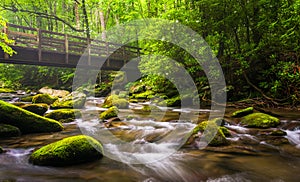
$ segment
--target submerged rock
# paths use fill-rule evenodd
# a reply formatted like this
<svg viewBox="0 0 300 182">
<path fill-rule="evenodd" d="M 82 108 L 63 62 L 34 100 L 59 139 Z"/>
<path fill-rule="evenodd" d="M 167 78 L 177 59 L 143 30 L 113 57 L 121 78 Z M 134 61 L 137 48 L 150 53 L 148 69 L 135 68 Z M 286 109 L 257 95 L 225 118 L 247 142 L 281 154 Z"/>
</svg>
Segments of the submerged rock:
<svg viewBox="0 0 300 182">
<path fill-rule="evenodd" d="M 122 98 L 120 98 L 116 95 L 111 95 L 107 97 L 106 98 L 102 107 L 107 108 L 111 108 L 109 107 L 115 106 L 120 109 L 127 109 L 129 105 L 128 101 L 126 99 Z"/>
<path fill-rule="evenodd" d="M 62 123 L 65 123 L 72 122 L 77 118 L 81 117 L 81 113 L 80 110 L 74 109 L 58 109 L 46 114 L 45 117 L 53 119 L 58 121 Z"/>
<path fill-rule="evenodd" d="M 103 147 L 98 141 L 91 137 L 83 135 L 77 135 L 79 136 L 74 136 L 66 138 L 61 140 L 47 145 L 33 152 L 29 158 L 29 162 L 36 165 L 49 166 L 65 166 L 89 162 L 99 159 L 103 157 Z"/>
<path fill-rule="evenodd" d="M 43 103 L 39 103 L 41 104 L 27 104 L 19 106 L 20 107 L 24 109 L 34 113 L 42 116 L 43 115 L 47 112 L 48 108 L 48 105 Z"/>
<path fill-rule="evenodd" d="M 275 127 L 279 125 L 280 124 L 280 120 L 278 118 L 271 116 L 267 114 L 261 113 L 254 113 L 243 117 L 241 121 L 241 125 L 242 124 L 248 127 L 259 128 L 266 128 Z"/>
<path fill-rule="evenodd" d="M 21 133 L 19 129 L 19 128 L 16 127 L 11 125 L 4 124 L 0 124 L 0 138 L 11 137 L 16 137 L 21 135 Z"/>
<path fill-rule="evenodd" d="M 111 107 L 107 110 L 101 113 L 99 117 L 100 119 L 104 120 L 109 119 L 115 117 L 119 116 L 118 115 L 118 108 L 116 106 L 112 106 L 114 107 Z"/>
<path fill-rule="evenodd" d="M 247 108 L 233 112 L 231 116 L 233 117 L 237 117 L 236 118 L 245 116 L 249 114 L 252 114 L 254 110 L 254 108 L 253 107 L 249 107 Z"/>
<path fill-rule="evenodd" d="M 205 132 L 205 136 L 204 137 L 208 139 L 213 138 L 209 143 L 210 146 L 218 146 L 227 145 L 231 143 L 226 139 L 225 134 L 230 137 L 230 133 L 227 128 L 226 128 L 222 126 L 218 126 L 216 122 L 217 122 L 220 120 L 217 118 L 212 120 L 206 121 L 204 121 L 199 124 L 194 128 L 192 133 L 193 133 L 192 137 L 197 138 L 199 137 L 198 133 L 200 132 L 200 138 Z"/>
<path fill-rule="evenodd" d="M 84 107 L 86 99 L 86 95 L 85 94 L 80 92 L 75 91 L 65 97 L 61 99 L 56 100 L 50 107 L 53 109 L 70 108 L 75 108 L 79 109 Z"/>
<path fill-rule="evenodd" d="M 48 94 L 38 94 L 34 96 L 33 95 L 32 102 L 33 103 L 44 103 L 49 105 L 53 103 L 58 99 L 54 97 L 53 97 Z"/>
<path fill-rule="evenodd" d="M 48 132 L 54 132 L 63 130 L 63 127 L 59 122 L 52 119 L 46 118 L 31 112 L 23 109 L 14 105 L 0 100 L 0 117 L 3 122 L 3 123 L 12 125 L 18 127 L 21 131 L 23 133 L 29 133 Z"/>
</svg>

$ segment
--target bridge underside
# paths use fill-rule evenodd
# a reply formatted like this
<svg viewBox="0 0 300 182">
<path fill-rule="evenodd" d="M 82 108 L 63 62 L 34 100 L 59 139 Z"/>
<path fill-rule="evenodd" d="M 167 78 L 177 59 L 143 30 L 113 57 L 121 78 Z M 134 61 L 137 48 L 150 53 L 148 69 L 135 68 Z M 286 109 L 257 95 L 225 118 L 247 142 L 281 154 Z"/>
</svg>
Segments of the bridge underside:
<svg viewBox="0 0 300 182">
<path fill-rule="evenodd" d="M 84 68 L 96 70 L 108 70 L 117 71 L 121 69 L 128 70 L 138 70 L 137 66 L 139 66 L 137 60 L 135 65 L 131 61 L 130 67 L 126 67 L 126 63 L 129 61 L 115 59 L 110 57 L 107 59 L 104 57 L 96 56 L 78 55 L 61 53 L 50 51 L 45 51 L 39 52 L 38 49 L 27 48 L 14 46 L 12 48 L 18 53 L 10 57 L 0 50 L 0 63 L 21 64 L 31 65 L 48 66 L 60 67 L 75 68 Z M 80 64 L 78 63 L 80 59 Z"/>
</svg>

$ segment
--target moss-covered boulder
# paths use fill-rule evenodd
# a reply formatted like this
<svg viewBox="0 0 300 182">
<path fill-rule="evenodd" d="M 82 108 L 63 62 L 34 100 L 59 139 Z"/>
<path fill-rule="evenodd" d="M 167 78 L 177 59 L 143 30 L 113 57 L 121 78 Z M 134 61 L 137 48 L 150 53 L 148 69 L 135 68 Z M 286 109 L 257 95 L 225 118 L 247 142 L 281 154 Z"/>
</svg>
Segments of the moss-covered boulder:
<svg viewBox="0 0 300 182">
<path fill-rule="evenodd" d="M 154 105 L 144 105 L 141 110 L 141 111 L 146 112 L 162 112 L 162 110 L 156 106 Z"/>
<path fill-rule="evenodd" d="M 58 99 L 57 97 L 53 97 L 48 94 L 38 94 L 34 96 L 33 95 L 32 102 L 33 103 L 44 103 L 49 105 L 53 103 Z"/>
<path fill-rule="evenodd" d="M 167 99 L 164 100 L 158 103 L 159 106 L 163 106 L 172 107 L 180 106 L 181 104 L 181 97 L 179 96 L 175 96 L 175 97 Z"/>
<path fill-rule="evenodd" d="M 249 107 L 247 108 L 233 112 L 231 116 L 233 117 L 237 117 L 236 118 L 245 116 L 249 114 L 252 114 L 254 112 L 254 108 L 253 107 Z"/>
<path fill-rule="evenodd" d="M 49 132 L 54 132 L 63 130 L 63 127 L 59 122 L 52 119 L 46 118 L 31 112 L 9 103 L 0 100 L 0 117 L 3 123 L 12 125 L 18 127 L 22 133 L 28 133 Z"/>
<path fill-rule="evenodd" d="M 21 133 L 19 129 L 19 128 L 16 127 L 11 125 L 4 124 L 0 124 L 0 138 L 12 137 L 16 137 L 21 135 Z"/>
<path fill-rule="evenodd" d="M 205 137 L 208 138 L 206 139 L 213 138 L 210 142 L 209 145 L 212 146 L 218 146 L 227 145 L 231 143 L 226 139 L 226 135 L 230 137 L 230 133 L 227 128 L 226 128 L 222 126 L 218 126 L 216 123 L 219 119 L 217 118 L 212 120 L 206 121 L 204 121 L 200 123 L 193 129 L 193 133 L 192 137 L 198 136 L 197 135 L 197 133 L 200 132 L 203 134 L 205 131 L 206 133 Z M 213 132 L 217 129 L 217 133 Z"/>
<path fill-rule="evenodd" d="M 132 97 L 133 98 L 141 100 L 147 100 L 151 99 L 155 97 L 155 92 L 151 90 L 146 90 L 145 92 L 137 93 L 133 94 Z"/>
<path fill-rule="evenodd" d="M 111 107 L 107 110 L 101 113 L 99 117 L 102 121 L 103 120 L 109 119 L 115 117 L 119 116 L 118 115 L 118 108 L 116 106 L 112 106 L 114 107 Z"/>
<path fill-rule="evenodd" d="M 0 145 L 0 153 L 3 153 L 4 151 Z"/>
<path fill-rule="evenodd" d="M 94 161 L 99 159 L 103 157 L 103 147 L 98 141 L 91 137 L 83 135 L 77 135 L 79 136 L 74 136 L 66 138 L 61 140 L 47 145 L 33 152 L 29 158 L 29 162 L 36 165 L 49 166 L 65 166 L 77 164 Z"/>
<path fill-rule="evenodd" d="M 25 102 L 32 102 L 32 100 L 34 96 L 24 96 L 26 97 L 22 97 L 21 96 L 20 101 Z"/>
<path fill-rule="evenodd" d="M 43 115 L 47 112 L 48 108 L 48 105 L 43 103 L 39 103 L 41 104 L 27 104 L 19 106 L 20 107 L 24 109 L 34 113 L 42 116 Z"/>
<path fill-rule="evenodd" d="M 118 98 L 120 97 L 116 95 L 111 95 L 107 97 L 106 98 L 102 107 L 107 108 L 111 108 L 109 107 L 115 106 L 120 109 L 127 109 L 129 105 L 129 103 L 126 99 L 122 98 Z"/>
<path fill-rule="evenodd" d="M 0 88 L 0 93 L 15 93 L 15 91 L 11 89 L 5 88 Z"/>
<path fill-rule="evenodd" d="M 275 127 L 279 125 L 280 124 L 280 120 L 278 118 L 271 116 L 267 114 L 261 113 L 254 113 L 243 117 L 241 121 L 241 124 L 247 126 L 247 127 L 258 128 L 266 128 Z"/>
<path fill-rule="evenodd" d="M 80 92 L 75 91 L 65 97 L 54 102 L 51 106 L 52 109 L 71 108 L 75 108 L 79 109 L 84 107 L 86 99 L 86 95 L 85 94 Z"/>
<path fill-rule="evenodd" d="M 76 118 L 80 118 L 81 117 L 81 113 L 80 110 L 76 109 L 58 109 L 46 114 L 45 117 L 53 119 L 58 121 L 62 123 L 64 123 L 73 122 Z"/>
</svg>

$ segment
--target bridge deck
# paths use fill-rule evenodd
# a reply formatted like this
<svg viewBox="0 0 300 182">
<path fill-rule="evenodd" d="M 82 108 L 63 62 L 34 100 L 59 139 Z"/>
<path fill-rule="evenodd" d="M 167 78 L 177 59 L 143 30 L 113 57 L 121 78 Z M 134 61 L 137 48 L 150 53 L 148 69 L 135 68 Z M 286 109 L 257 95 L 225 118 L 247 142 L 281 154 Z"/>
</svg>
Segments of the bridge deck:
<svg viewBox="0 0 300 182">
<path fill-rule="evenodd" d="M 140 48 L 129 46 L 123 46 L 118 44 L 96 40 L 90 41 L 89 39 L 72 35 L 65 34 L 34 28 L 21 26 L 12 24 L 8 24 L 8 27 L 3 30 L 9 38 L 15 40 L 14 44 L 10 46 L 18 53 L 10 57 L 2 51 L 0 51 L 0 62 L 4 63 L 23 64 L 64 67 L 75 68 L 77 65 L 80 58 L 85 59 L 79 63 L 81 63 L 80 67 L 98 68 L 102 65 L 101 69 L 106 70 L 118 70 L 124 66 L 129 61 L 133 58 L 139 57 L 140 53 Z"/>
</svg>

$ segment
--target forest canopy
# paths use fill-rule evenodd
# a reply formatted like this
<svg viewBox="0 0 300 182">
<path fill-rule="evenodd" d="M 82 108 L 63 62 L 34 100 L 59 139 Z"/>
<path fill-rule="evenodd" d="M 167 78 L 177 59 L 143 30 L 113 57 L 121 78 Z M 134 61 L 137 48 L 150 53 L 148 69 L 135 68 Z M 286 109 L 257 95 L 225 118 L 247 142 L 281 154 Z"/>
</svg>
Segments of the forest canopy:
<svg viewBox="0 0 300 182">
<path fill-rule="evenodd" d="M 101 35 L 102 39 L 106 39 L 105 31 L 113 26 L 137 19 L 154 18 L 161 18 L 173 21 L 177 21 L 193 29 L 206 40 L 219 60 L 225 74 L 227 85 L 226 89 L 229 101 L 260 97 L 273 104 L 288 103 L 294 106 L 300 104 L 300 64 L 299 60 L 300 52 L 300 17 L 300 0 L 196 0 L 111 0 L 107 1 L 99 0 L 38 0 L 34 1 L 22 0 L 2 0 L 0 7 L 0 14 L 7 22 L 20 25 L 34 27 L 56 32 L 67 33 L 92 38 Z M 167 56 L 179 61 L 185 66 L 194 79 L 199 91 L 200 99 L 208 96 L 201 91 L 209 85 L 200 66 L 194 63 L 187 53 L 174 46 L 162 41 L 139 41 L 137 46 L 142 47 L 145 53 L 150 50 Z M 153 85 L 159 78 L 150 75 L 143 81 Z M 9 43 L 4 34 L 0 34 L 1 46 L 4 51 L 3 43 Z M 139 68 L 147 69 L 149 62 L 143 60 Z M 0 23 L 3 29 L 4 23 L 1 17 Z M 59 71 L 62 75 L 66 71 Z M 166 87 L 162 84 L 157 87 Z M 13 74 L 18 74 L 18 70 Z"/>
</svg>

